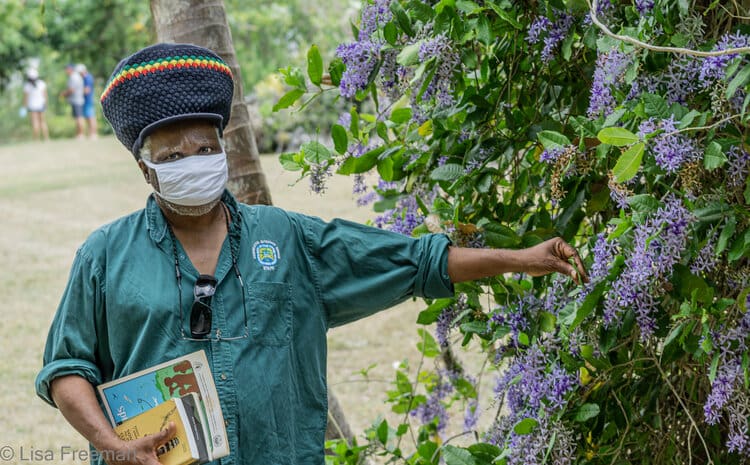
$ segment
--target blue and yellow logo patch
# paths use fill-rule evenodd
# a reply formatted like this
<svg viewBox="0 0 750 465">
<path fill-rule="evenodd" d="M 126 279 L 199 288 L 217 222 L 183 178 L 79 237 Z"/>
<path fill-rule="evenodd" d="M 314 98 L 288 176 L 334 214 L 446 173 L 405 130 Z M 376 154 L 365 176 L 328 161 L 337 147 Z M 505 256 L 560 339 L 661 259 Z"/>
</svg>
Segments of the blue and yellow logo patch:
<svg viewBox="0 0 750 465">
<path fill-rule="evenodd" d="M 266 240 L 262 240 L 260 241 L 256 241 L 253 246 L 253 256 L 264 269 L 269 270 L 273 270 L 280 259 L 279 249 L 274 242 Z"/>
</svg>

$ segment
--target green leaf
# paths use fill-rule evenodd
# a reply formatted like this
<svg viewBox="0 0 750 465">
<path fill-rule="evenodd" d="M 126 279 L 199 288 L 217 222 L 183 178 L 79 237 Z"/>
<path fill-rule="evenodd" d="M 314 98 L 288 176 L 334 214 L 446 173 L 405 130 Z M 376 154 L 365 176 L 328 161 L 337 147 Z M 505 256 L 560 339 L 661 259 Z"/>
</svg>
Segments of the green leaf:
<svg viewBox="0 0 750 465">
<path fill-rule="evenodd" d="M 712 141 L 708 146 L 705 151 L 704 158 L 704 167 L 708 170 L 712 170 L 720 167 L 725 164 L 728 160 L 724 153 L 723 153 L 721 145 L 717 141 Z"/>
<path fill-rule="evenodd" d="M 654 212 L 659 208 L 659 201 L 654 197 L 650 194 L 639 194 L 629 197 L 627 200 L 628 203 L 633 210 L 638 213 L 647 214 Z"/>
<path fill-rule="evenodd" d="M 312 45 L 308 51 L 307 56 L 307 68 L 308 76 L 313 84 L 317 86 L 320 86 L 322 80 L 323 64 L 322 58 L 319 50 L 316 45 Z"/>
<path fill-rule="evenodd" d="M 417 321 L 418 324 L 427 325 L 434 323 L 442 313 L 444 309 L 451 305 L 455 300 L 451 298 L 442 298 L 436 300 L 426 309 L 419 313 Z"/>
<path fill-rule="evenodd" d="M 673 279 L 675 289 L 682 298 L 689 301 L 694 295 L 699 303 L 710 304 L 713 300 L 714 293 L 713 288 L 709 287 L 704 279 L 693 274 L 688 267 L 678 264 L 674 266 Z"/>
<path fill-rule="evenodd" d="M 397 124 L 401 124 L 406 122 L 410 120 L 412 116 L 412 112 L 411 108 L 400 108 L 395 110 L 391 114 L 390 119 L 393 123 Z"/>
<path fill-rule="evenodd" d="M 430 174 L 430 179 L 438 181 L 453 181 L 457 179 L 462 175 L 464 171 L 462 166 L 458 164 L 446 163 L 445 165 L 439 166 L 433 170 Z"/>
<path fill-rule="evenodd" d="M 392 20 L 385 25 L 383 29 L 383 35 L 387 42 L 391 45 L 396 45 L 398 40 L 398 32 L 396 24 Z"/>
<path fill-rule="evenodd" d="M 377 435 L 378 439 L 381 443 L 381 444 L 386 445 L 388 441 L 389 429 L 387 421 L 383 420 L 378 427 L 377 431 Z"/>
<path fill-rule="evenodd" d="M 485 45 L 490 45 L 494 41 L 494 37 L 492 33 L 491 26 L 486 16 L 483 15 L 478 18 L 477 31 L 477 37 L 479 41 Z"/>
<path fill-rule="evenodd" d="M 472 454 L 468 450 L 450 445 L 445 445 L 442 450 L 443 457 L 445 461 L 446 465 L 477 465 L 476 461 Z"/>
<path fill-rule="evenodd" d="M 420 352 L 426 357 L 432 358 L 440 355 L 441 351 L 439 346 L 430 332 L 429 332 L 424 329 L 420 328 L 417 330 L 421 340 L 417 343 L 417 347 Z"/>
<path fill-rule="evenodd" d="M 398 53 L 397 60 L 398 64 L 405 66 L 411 66 L 419 63 L 419 50 L 423 42 L 424 41 L 420 41 L 414 44 L 405 46 L 399 54 Z M 399 2 L 392 2 L 392 5 Z"/>
<path fill-rule="evenodd" d="M 637 173 L 641 165 L 645 148 L 645 144 L 641 142 L 631 147 L 621 155 L 613 169 L 613 173 L 616 181 L 620 183 L 625 182 L 633 178 Z"/>
<path fill-rule="evenodd" d="M 599 300 L 606 289 L 606 280 L 596 285 L 593 291 L 592 291 L 585 297 L 583 302 L 576 312 L 575 318 L 569 328 L 570 333 L 594 311 Z"/>
<path fill-rule="evenodd" d="M 602 129 L 596 137 L 603 143 L 620 147 L 633 144 L 639 141 L 639 137 L 626 129 L 619 127 L 610 127 Z"/>
<path fill-rule="evenodd" d="M 521 435 L 525 435 L 529 434 L 537 427 L 538 423 L 537 419 L 531 418 L 525 418 L 514 425 L 513 429 L 516 434 Z"/>
<path fill-rule="evenodd" d="M 328 71 L 331 78 L 332 85 L 338 87 L 346 67 L 342 60 L 340 58 L 336 58 L 329 64 Z"/>
<path fill-rule="evenodd" d="M 351 118 L 350 127 L 349 129 L 355 139 L 359 137 L 359 114 L 356 109 L 353 105 L 350 110 L 350 114 Z"/>
<path fill-rule="evenodd" d="M 567 146 L 571 145 L 570 140 L 564 135 L 554 131 L 544 130 L 546 131 L 540 131 L 537 135 L 540 142 L 541 142 L 545 149 L 563 148 Z"/>
<path fill-rule="evenodd" d="M 365 173 L 377 165 L 378 158 L 385 150 L 385 146 L 381 146 L 366 153 L 359 157 L 349 157 L 342 163 L 337 172 L 344 175 Z"/>
<path fill-rule="evenodd" d="M 300 151 L 304 154 L 304 158 L 311 163 L 320 164 L 330 159 L 332 155 L 327 147 L 316 141 L 311 141 L 301 145 Z"/>
<path fill-rule="evenodd" d="M 651 94 L 644 94 L 642 98 L 644 102 L 644 108 L 648 116 L 655 117 L 663 119 L 668 117 L 670 114 L 669 106 L 664 98 L 660 96 Z"/>
<path fill-rule="evenodd" d="M 284 153 L 279 156 L 279 160 L 283 168 L 288 171 L 297 171 L 302 170 L 303 166 L 297 161 L 295 159 L 298 154 L 293 152 L 291 153 Z"/>
<path fill-rule="evenodd" d="M 278 102 L 273 106 L 272 111 L 275 112 L 289 107 L 295 103 L 299 98 L 305 94 L 305 91 L 300 89 L 293 89 L 280 98 Z"/>
<path fill-rule="evenodd" d="M 501 6 L 494 1 L 491 1 L 486 3 L 488 3 L 490 7 L 498 16 L 501 19 L 512 27 L 518 30 L 523 30 L 524 26 L 512 15 L 515 11 L 510 11 L 510 12 L 503 10 Z"/>
<path fill-rule="evenodd" d="M 507 226 L 497 222 L 492 221 L 482 226 L 482 234 L 486 242 L 490 247 L 497 248 L 514 248 L 521 245 L 522 239 L 515 231 Z"/>
<path fill-rule="evenodd" d="M 390 8 L 395 16 L 399 26 L 407 35 L 411 37 L 414 33 L 409 15 L 406 12 L 399 1 L 394 1 L 390 3 Z"/>
<path fill-rule="evenodd" d="M 494 445 L 486 443 L 476 443 L 469 446 L 468 449 L 474 457 L 478 459 L 480 464 L 491 464 L 499 456 L 501 452 L 500 448 Z"/>
<path fill-rule="evenodd" d="M 342 126 L 338 124 L 333 124 L 331 131 L 332 138 L 334 142 L 334 147 L 337 153 L 341 154 L 345 153 L 348 147 L 348 139 L 346 129 Z"/>
<path fill-rule="evenodd" d="M 739 232 L 738 236 L 728 254 L 728 258 L 730 263 L 738 260 L 750 252 L 750 228 L 744 232 L 741 238 Z"/>
<path fill-rule="evenodd" d="M 288 67 L 279 70 L 284 77 L 284 81 L 289 86 L 304 90 L 306 87 L 304 76 L 299 68 L 292 67 Z"/>
<path fill-rule="evenodd" d="M 746 84 L 750 78 L 750 65 L 747 65 L 738 72 L 730 82 L 727 87 L 726 94 L 726 98 L 730 99 L 734 96 L 738 89 Z"/>
<path fill-rule="evenodd" d="M 539 327 L 543 332 L 554 333 L 556 328 L 557 318 L 554 314 L 544 311 L 540 313 Z"/>
<path fill-rule="evenodd" d="M 627 113 L 627 109 L 621 108 L 614 111 L 604 120 L 603 127 L 608 127 L 613 126 Z"/>
<path fill-rule="evenodd" d="M 597 416 L 600 412 L 600 408 L 598 404 L 594 403 L 587 403 L 580 406 L 576 412 L 574 420 L 578 422 L 584 422 L 588 420 Z"/>
</svg>

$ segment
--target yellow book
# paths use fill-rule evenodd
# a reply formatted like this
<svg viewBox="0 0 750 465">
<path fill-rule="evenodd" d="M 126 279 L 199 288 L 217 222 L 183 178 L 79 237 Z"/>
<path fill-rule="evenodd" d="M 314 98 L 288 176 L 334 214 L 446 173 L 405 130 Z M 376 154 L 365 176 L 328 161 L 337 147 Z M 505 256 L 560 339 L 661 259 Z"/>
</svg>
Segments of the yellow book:
<svg viewBox="0 0 750 465">
<path fill-rule="evenodd" d="M 115 427 L 115 431 L 122 440 L 131 441 L 149 435 L 157 433 L 166 428 L 170 422 L 174 422 L 176 429 L 176 435 L 157 450 L 158 461 L 163 465 L 189 465 L 197 463 L 206 463 L 208 459 L 204 434 L 199 415 L 196 409 L 200 401 L 195 393 L 191 393 L 181 398 L 171 398 L 153 408 L 127 420 Z"/>
</svg>

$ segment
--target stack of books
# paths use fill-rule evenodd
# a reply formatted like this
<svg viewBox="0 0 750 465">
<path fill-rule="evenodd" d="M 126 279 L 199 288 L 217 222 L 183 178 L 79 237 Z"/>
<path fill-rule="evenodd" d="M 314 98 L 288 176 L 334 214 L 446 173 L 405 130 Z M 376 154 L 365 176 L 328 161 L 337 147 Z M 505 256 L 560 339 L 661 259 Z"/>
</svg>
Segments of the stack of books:
<svg viewBox="0 0 750 465">
<path fill-rule="evenodd" d="M 110 382 L 99 385 L 97 389 L 109 419 L 118 435 L 124 440 L 133 440 L 162 431 L 173 421 L 177 430 L 175 436 L 156 452 L 162 465 L 182 465 L 203 464 L 228 455 L 229 451 L 224 420 L 216 389 L 205 353 L 201 350 Z"/>
</svg>

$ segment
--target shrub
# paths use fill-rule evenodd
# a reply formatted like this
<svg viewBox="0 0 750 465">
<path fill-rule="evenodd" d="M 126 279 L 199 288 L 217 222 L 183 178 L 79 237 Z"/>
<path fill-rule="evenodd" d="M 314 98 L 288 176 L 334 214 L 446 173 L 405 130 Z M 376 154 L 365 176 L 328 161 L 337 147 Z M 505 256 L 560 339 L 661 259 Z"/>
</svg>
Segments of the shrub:
<svg viewBox="0 0 750 465">
<path fill-rule="evenodd" d="M 750 187 L 746 129 L 750 67 L 746 53 L 720 51 L 748 45 L 748 27 L 732 5 L 705 1 L 636 0 L 632 2 L 594 2 L 592 11 L 581 0 L 527 2 L 508 0 L 377 0 L 365 3 L 354 40 L 339 47 L 326 75 L 316 46 L 308 52 L 307 76 L 292 68 L 284 73 L 291 90 L 276 105 L 282 108 L 311 92 L 321 94 L 329 82 L 353 103 L 350 114 L 331 127 L 332 144 L 309 143 L 280 157 L 284 166 L 309 177 L 318 189 L 330 170 L 353 176 L 364 201 L 375 200 L 376 225 L 412 235 L 443 231 L 462 246 L 520 248 L 560 235 L 583 251 L 593 281 L 581 288 L 560 277 L 503 276 L 456 286 L 457 298 L 428 301 L 417 323 L 435 326 L 436 336 L 420 328 L 422 356 L 448 358 L 450 346 L 478 340 L 489 362 L 481 373 L 466 373 L 449 363 L 445 370 L 422 372 L 412 381 L 402 369 L 388 395 L 393 411 L 406 414 L 401 425 L 376 422 L 361 445 L 333 444 L 332 463 L 352 463 L 373 452 L 409 464 L 569 464 L 746 463 L 750 454 L 749 418 L 750 244 Z M 458 409 L 473 440 L 446 437 L 446 426 Z M 480 384 L 494 373 L 492 405 L 478 405 Z M 478 413 L 496 418 L 487 431 L 475 431 Z M 376 171 L 381 179 L 373 188 L 361 186 L 362 174 Z M 368 114 L 357 110 L 362 101 L 371 101 L 375 110 Z"/>
</svg>

